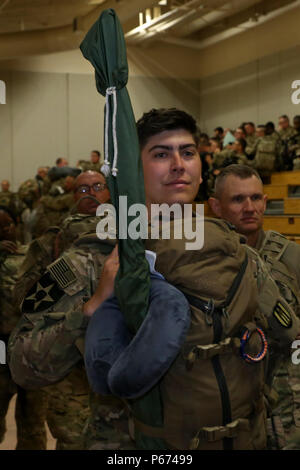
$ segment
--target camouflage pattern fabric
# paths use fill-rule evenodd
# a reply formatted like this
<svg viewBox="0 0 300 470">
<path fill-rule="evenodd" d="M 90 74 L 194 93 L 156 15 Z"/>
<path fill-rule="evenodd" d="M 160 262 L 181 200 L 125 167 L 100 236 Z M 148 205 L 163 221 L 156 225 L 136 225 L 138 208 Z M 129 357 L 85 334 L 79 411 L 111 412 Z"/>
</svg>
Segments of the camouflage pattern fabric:
<svg viewBox="0 0 300 470">
<path fill-rule="evenodd" d="M 23 206 L 20 200 L 19 199 L 17 194 L 10 191 L 1 191 L 0 194 L 0 205 L 3 206 L 7 207 L 16 217 L 21 213 Z"/>
<path fill-rule="evenodd" d="M 82 363 L 84 347 L 83 342 L 88 319 L 82 313 L 83 302 L 91 297 L 96 287 L 106 255 L 112 250 L 114 243 L 101 244 L 94 231 L 78 238 L 72 247 L 65 251 L 62 257 L 57 260 L 48 267 L 48 275 L 51 271 L 52 278 L 44 281 L 40 280 L 27 294 L 22 305 L 23 310 L 32 309 L 26 312 L 11 335 L 8 348 L 10 365 L 14 379 L 23 386 L 33 388 L 47 386 L 49 397 L 49 426 L 54 436 L 59 438 L 58 448 L 111 448 L 133 448 L 127 431 L 128 423 L 122 402 L 108 404 L 105 397 L 91 398 L 87 410 L 87 391 L 85 387 L 86 377 L 75 387 L 70 381 L 72 377 L 79 377 L 75 371 Z M 63 283 L 66 276 L 71 281 L 67 286 Z M 65 422 L 70 419 L 75 424 L 69 427 Z M 61 400 L 62 390 L 67 399 Z M 65 415 L 66 419 L 59 419 L 60 415 Z M 50 281 L 55 284 L 54 288 L 50 286 Z M 78 394 L 78 389 L 86 391 Z M 83 435 L 79 438 L 79 431 Z M 79 217 L 78 224 L 82 223 Z"/>
<path fill-rule="evenodd" d="M 278 131 L 278 133 L 280 137 L 283 141 L 287 141 L 288 140 L 296 134 L 297 132 L 292 126 L 288 126 L 286 129 L 282 129 Z"/>
<path fill-rule="evenodd" d="M 89 170 L 92 171 L 100 172 L 101 166 L 102 165 L 99 161 L 98 163 L 93 163 L 90 161 L 81 160 L 80 159 L 78 168 L 79 168 L 84 172 Z"/>
<path fill-rule="evenodd" d="M 85 448 L 91 450 L 135 450 L 136 447 L 128 432 L 128 417 L 124 404 L 117 397 L 101 396 L 91 392 L 90 397 L 90 406 L 91 412 L 86 425 L 84 433 L 85 441 Z"/>
<path fill-rule="evenodd" d="M 83 363 L 79 362 L 73 369 L 70 374 L 66 376 L 63 380 L 56 384 L 46 387 L 43 389 L 47 395 L 48 400 L 47 423 L 53 437 L 57 439 L 56 450 L 81 450 L 85 448 L 85 441 L 83 433 L 89 414 L 89 387 L 84 368 Z"/>
<path fill-rule="evenodd" d="M 270 172 L 274 171 L 278 168 L 281 151 L 281 142 L 279 137 L 276 133 L 276 135 L 270 135 L 259 138 L 257 142 L 256 149 L 255 157 L 251 164 L 262 176 L 269 175 Z"/>
<path fill-rule="evenodd" d="M 27 253 L 28 246 L 22 245 L 17 241 L 17 253 L 9 254 L 3 251 L 1 257 L 2 261 L 0 267 L 0 334 L 5 335 L 10 334 L 20 318 L 20 312 L 14 301 L 13 290 L 18 277 L 18 273 Z"/>
<path fill-rule="evenodd" d="M 213 168 L 216 169 L 222 168 L 227 166 L 231 164 L 241 164 L 248 165 L 248 160 L 247 156 L 242 154 L 238 154 L 233 150 L 228 149 L 224 149 L 224 150 L 218 153 L 214 154 L 213 164 Z"/>
<path fill-rule="evenodd" d="M 272 426 L 269 426 L 268 445 L 269 449 L 279 448 L 286 449 L 300 449 L 300 366 L 292 364 L 291 356 L 287 357 L 281 358 L 279 367 L 276 371 L 272 387 L 276 394 L 277 400 L 273 406 L 270 420 L 273 420 Z M 300 247 L 296 243 L 289 241 L 280 260 L 284 265 L 293 274 L 295 283 L 298 285 L 298 298 L 300 294 L 300 272 L 299 268 L 300 252 Z M 277 243 L 275 237 L 268 239 L 268 253 L 274 252 L 274 256 L 278 256 L 280 238 L 284 237 L 279 233 Z M 261 231 L 256 248 L 260 250 L 266 238 L 265 232 Z M 280 287 L 281 293 L 289 303 L 292 303 L 290 295 L 283 287 Z M 295 310 L 299 317 L 299 305 L 297 310 L 294 305 Z"/>
<path fill-rule="evenodd" d="M 247 136 L 245 140 L 246 140 L 247 145 L 245 151 L 248 157 L 249 156 L 254 156 L 256 151 L 256 146 L 259 138 L 254 135 L 250 135 L 252 136 Z"/>
<path fill-rule="evenodd" d="M 66 193 L 55 197 L 48 195 L 42 196 L 39 202 L 37 209 L 35 222 L 32 231 L 34 239 L 43 235 L 49 227 L 54 226 L 60 226 L 63 221 L 67 218 L 72 207 L 74 203 L 73 193 Z"/>
<path fill-rule="evenodd" d="M 9 369 L 6 365 L 0 365 L 0 443 L 4 440 L 6 429 L 6 421 L 5 419 L 10 401 L 15 394 L 17 394 L 15 416 L 17 431 L 17 444 L 16 449 L 21 450 L 46 450 L 46 443 L 47 445 L 45 422 L 47 410 L 47 399 L 43 390 L 37 390 L 33 391 L 25 390 L 15 384 L 12 379 L 10 374 Z"/>
<path fill-rule="evenodd" d="M 287 143 L 288 151 L 288 156 L 290 163 L 290 169 L 299 169 L 299 161 L 298 161 L 300 154 L 300 132 L 295 131 L 294 135 L 288 139 Z"/>
<path fill-rule="evenodd" d="M 5 419 L 10 401 L 14 394 L 17 394 L 16 409 L 15 415 L 17 427 L 17 449 L 27 450 L 46 449 L 46 437 L 45 420 L 47 408 L 47 400 L 42 390 L 34 391 L 27 391 L 18 386 L 13 381 L 9 369 L 7 365 L 0 365 L 0 441 L 4 439 L 6 428 Z M 8 336 L 16 324 L 20 316 L 19 310 L 15 304 L 12 293 L 18 274 L 21 265 L 25 257 L 28 248 L 17 243 L 18 252 L 14 254 L 7 254 L 3 260 L 0 267 L 0 331 L 1 339 L 7 343 Z"/>
<path fill-rule="evenodd" d="M 283 448 L 298 450 L 300 449 L 300 366 L 292 364 L 291 360 L 287 360 L 277 372 L 274 380 L 273 387 L 278 395 L 278 401 L 277 405 L 273 410 L 273 415 L 278 416 L 283 426 L 286 442 Z"/>
</svg>

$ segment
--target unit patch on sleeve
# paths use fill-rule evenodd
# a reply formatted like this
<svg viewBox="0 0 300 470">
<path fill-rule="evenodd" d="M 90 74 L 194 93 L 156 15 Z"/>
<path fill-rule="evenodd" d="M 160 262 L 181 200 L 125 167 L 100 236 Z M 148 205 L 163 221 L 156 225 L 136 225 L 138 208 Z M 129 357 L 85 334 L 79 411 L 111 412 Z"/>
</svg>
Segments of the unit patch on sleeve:
<svg viewBox="0 0 300 470">
<path fill-rule="evenodd" d="M 53 279 L 55 279 L 61 288 L 64 289 L 74 283 L 77 279 L 74 271 L 76 272 L 74 267 L 66 257 L 62 257 L 57 260 L 47 267 L 48 271 L 50 272 Z"/>
<path fill-rule="evenodd" d="M 274 310 L 273 311 L 273 315 L 280 324 L 282 326 L 286 328 L 290 328 L 292 325 L 292 318 L 290 312 L 287 311 L 283 304 L 279 301 L 278 301 L 275 306 Z"/>
<path fill-rule="evenodd" d="M 64 295 L 64 291 L 60 289 L 56 281 L 51 278 L 50 274 L 47 271 L 33 286 L 28 292 L 22 304 L 21 309 L 23 313 L 38 312 L 48 309 L 53 305 Z"/>
</svg>

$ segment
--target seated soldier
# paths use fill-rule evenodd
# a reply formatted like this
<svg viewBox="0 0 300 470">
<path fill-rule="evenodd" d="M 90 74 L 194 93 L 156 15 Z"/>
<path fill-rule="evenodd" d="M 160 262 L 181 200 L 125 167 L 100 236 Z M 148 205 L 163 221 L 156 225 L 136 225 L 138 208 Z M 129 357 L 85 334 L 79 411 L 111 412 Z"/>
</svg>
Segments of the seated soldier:
<svg viewBox="0 0 300 470">
<path fill-rule="evenodd" d="M 26 293 L 31 289 L 44 273 L 47 266 L 58 258 L 61 252 L 69 248 L 76 239 L 85 232 L 94 231 L 99 218 L 95 216 L 98 205 L 107 202 L 110 197 L 104 176 L 100 172 L 88 171 L 79 175 L 74 182 L 72 197 L 76 212 L 65 219 L 61 227 L 52 227 L 42 236 L 31 243 L 26 257 L 20 269 L 14 297 L 21 303 Z M 85 448 L 85 437 L 83 431 L 90 412 L 90 392 L 82 362 L 79 362 L 62 381 L 43 389 L 48 396 L 48 405 L 47 422 L 52 435 L 57 439 L 56 450 L 77 450 Z M 92 406 L 96 407 L 97 401 L 93 398 Z"/>
<path fill-rule="evenodd" d="M 47 408 L 47 401 L 44 392 L 41 390 L 34 391 L 26 390 L 16 384 L 12 379 L 9 368 L 7 364 L 0 364 L 0 443 L 4 440 L 6 429 L 6 416 L 9 404 L 13 396 L 17 394 L 15 415 L 17 430 L 17 442 L 16 449 L 25 450 L 46 449 L 46 432 L 45 423 Z M 22 245 L 16 240 L 16 225 L 14 215 L 5 207 L 0 207 L 0 323 L 0 338 L 7 346 L 9 335 L 17 323 L 20 317 L 20 311 L 14 300 L 13 291 L 20 267 L 26 255 L 28 246 Z"/>
<path fill-rule="evenodd" d="M 240 165 L 231 165 L 222 171 L 216 180 L 214 197 L 210 198 L 209 204 L 215 214 L 233 224 L 238 232 L 246 236 L 248 245 L 256 249 L 265 261 L 272 276 L 275 280 L 283 297 L 292 305 L 295 312 L 300 316 L 300 246 L 276 232 L 263 230 L 263 219 L 267 196 L 263 194 L 263 185 L 258 173 L 253 169 Z M 285 449 L 300 449 L 300 436 L 297 430 L 300 411 L 298 405 L 300 397 L 298 387 L 299 377 L 299 367 L 293 364 L 290 357 L 284 361 L 279 357 L 280 368 L 277 372 L 274 380 L 274 367 L 278 365 L 278 359 L 276 355 L 272 360 L 267 380 L 269 386 L 274 382 L 273 386 L 278 395 L 278 401 L 274 404 L 275 408 L 271 417 L 273 433 L 269 433 L 270 440 L 269 444 L 271 448 L 278 448 L 278 441 Z M 284 433 L 280 432 L 281 428 L 280 418 L 284 429 Z"/>
</svg>

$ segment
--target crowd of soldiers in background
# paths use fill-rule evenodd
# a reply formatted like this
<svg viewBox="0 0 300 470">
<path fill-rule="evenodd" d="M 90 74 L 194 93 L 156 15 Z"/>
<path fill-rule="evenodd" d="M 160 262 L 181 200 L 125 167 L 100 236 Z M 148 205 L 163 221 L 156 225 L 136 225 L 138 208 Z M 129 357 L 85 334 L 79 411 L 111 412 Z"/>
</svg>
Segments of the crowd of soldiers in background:
<svg viewBox="0 0 300 470">
<path fill-rule="evenodd" d="M 37 270 L 43 270 L 43 263 L 50 264 L 46 252 L 53 254 L 54 250 L 51 244 L 51 233 L 54 237 L 62 224 L 70 215 L 77 220 L 75 211 L 79 210 L 84 214 L 95 213 L 98 200 L 107 191 L 89 193 L 91 198 L 78 205 L 76 201 L 85 195 L 84 191 L 79 191 L 79 184 L 82 190 L 84 183 L 104 184 L 104 178 L 100 173 L 100 151 L 92 150 L 90 156 L 90 161 L 80 160 L 75 167 L 69 167 L 66 158 L 58 158 L 54 167 L 38 167 L 36 176 L 23 182 L 16 193 L 11 191 L 9 180 L 1 180 L 0 206 L 0 341 L 7 345 L 9 336 L 19 319 L 20 310 L 15 289 L 18 278 L 23 279 L 22 267 L 31 260 L 29 247 L 34 253 L 33 263 L 37 266 Z M 61 449 L 81 448 L 80 438 L 88 407 L 88 387 L 86 377 L 82 378 L 78 392 L 74 393 L 76 403 L 80 403 L 80 409 L 72 414 L 72 408 L 66 419 L 66 413 L 61 410 L 67 407 L 61 399 L 71 400 L 66 391 L 70 392 L 70 385 L 68 381 L 59 384 L 61 388 L 49 387 L 47 393 L 42 390 L 26 390 L 16 384 L 12 379 L 7 362 L 3 363 L 1 356 L 0 367 L 0 444 L 4 439 L 6 428 L 6 416 L 10 400 L 16 394 L 15 416 L 17 431 L 17 442 L 16 449 L 26 450 L 31 449 L 47 449 L 47 444 L 45 422 L 47 421 L 51 434 L 57 439 L 56 448 Z M 36 248 L 45 245 L 46 251 L 41 251 L 42 259 L 37 256 Z M 77 371 L 76 380 L 79 381 Z M 35 245 L 36 240 L 40 241 Z"/>
<path fill-rule="evenodd" d="M 198 200 L 207 200 L 212 194 L 216 177 L 222 168 L 234 163 L 240 163 L 248 165 L 256 169 L 260 175 L 264 183 L 269 183 L 271 173 L 275 171 L 286 171 L 300 169 L 300 116 L 296 114 L 291 127 L 288 115 L 279 116 L 277 131 L 273 122 L 255 126 L 254 122 L 244 122 L 234 130 L 228 128 L 216 127 L 212 138 L 205 133 L 200 133 L 199 150 L 202 162 L 202 172 L 203 182 L 198 196 Z M 73 182 L 80 172 L 89 170 L 100 171 L 100 152 L 96 150 L 91 152 L 90 161 L 80 160 L 75 168 L 68 166 L 68 161 L 64 158 L 58 158 L 54 167 L 39 167 L 36 176 L 23 182 L 16 193 L 11 192 L 9 181 L 5 180 L 1 181 L 0 205 L 9 208 L 18 222 L 18 238 L 22 243 L 27 244 L 44 233 L 51 226 L 59 226 L 69 213 L 73 205 Z"/>
<path fill-rule="evenodd" d="M 290 125 L 289 117 L 286 114 L 279 117 L 277 131 L 273 122 L 269 122 L 257 126 L 252 122 L 244 122 L 234 130 L 217 127 L 214 130 L 214 134 L 211 138 L 205 133 L 200 133 L 200 153 L 203 167 L 202 174 L 204 182 L 200 199 L 207 199 L 212 193 L 214 185 L 215 177 L 220 173 L 220 169 L 234 163 L 239 163 L 249 165 L 257 170 L 265 184 L 269 184 L 271 173 L 275 171 L 286 171 L 300 169 L 300 115 L 296 115 L 293 119 L 293 126 Z"/>
<path fill-rule="evenodd" d="M 74 204 L 73 191 L 73 187 L 75 179 L 80 173 L 89 170 L 100 172 L 100 159 L 101 155 L 98 150 L 92 150 L 90 156 L 90 160 L 79 160 L 76 167 L 72 167 L 68 166 L 68 161 L 64 158 L 57 158 L 56 165 L 52 167 L 39 167 L 34 178 L 28 179 L 21 184 L 17 192 L 10 191 L 10 184 L 8 180 L 1 180 L 0 202 L 0 206 L 8 208 L 18 222 L 17 229 L 18 240 L 24 244 L 28 244 L 34 239 L 42 235 L 51 226 L 59 226 L 69 213 Z"/>
<path fill-rule="evenodd" d="M 64 220 L 79 207 L 74 206 L 74 195 L 78 189 L 75 180 L 79 174 L 88 170 L 100 172 L 100 151 L 91 151 L 90 161 L 80 160 L 75 167 L 69 167 L 66 158 L 58 158 L 53 168 L 39 167 L 35 177 L 22 183 L 16 193 L 10 191 L 9 181 L 3 180 L 0 195 L 0 213 L 6 207 L 17 223 L 18 256 L 13 260 L 7 255 L 16 253 L 7 237 L 10 225 L 7 220 L 0 220 L 0 261 L 4 260 L 0 274 L 1 289 L 0 294 L 6 308 L 1 308 L 0 325 L 0 339 L 7 343 L 9 335 L 15 325 L 16 315 L 6 307 L 12 304 L 12 294 L 20 267 L 31 241 L 45 234 L 50 227 L 61 227 Z M 217 127 L 214 132 L 214 137 L 209 138 L 207 134 L 201 133 L 199 149 L 203 165 L 203 182 L 198 199 L 203 200 L 211 194 L 215 178 L 222 168 L 233 163 L 244 163 L 257 169 L 265 181 L 273 171 L 300 169 L 300 116 L 295 116 L 292 127 L 287 116 L 281 116 L 279 120 L 279 128 L 277 132 L 273 123 L 256 126 L 250 122 L 244 123 L 234 131 Z M 46 419 L 52 435 L 57 439 L 57 449 L 82 448 L 79 442 L 89 407 L 89 390 L 84 371 L 79 381 L 76 370 L 74 379 L 77 386 L 81 379 L 81 387 L 79 392 L 82 402 L 79 408 L 79 399 L 76 395 L 77 405 L 70 415 L 63 411 L 62 398 L 67 403 L 74 392 L 72 380 L 67 378 L 47 392 L 47 400 L 41 390 L 29 391 L 21 388 L 15 389 L 8 368 L 2 366 L 2 373 L 0 377 L 0 412 L 0 443 L 5 437 L 5 418 L 11 396 L 18 392 L 16 418 L 18 433 L 17 449 L 46 449 L 46 441 L 44 423 Z M 94 183 L 106 186 L 103 181 L 94 181 L 93 176 L 88 175 L 81 186 L 86 186 L 91 192 Z M 102 414 L 106 415 L 108 405 L 101 403 Z M 103 434 L 103 423 L 101 422 L 101 433 Z M 38 265 L 40 260 L 33 260 Z M 31 414 L 27 414 L 30 407 Z M 124 412 L 121 408 L 120 415 Z"/>
</svg>

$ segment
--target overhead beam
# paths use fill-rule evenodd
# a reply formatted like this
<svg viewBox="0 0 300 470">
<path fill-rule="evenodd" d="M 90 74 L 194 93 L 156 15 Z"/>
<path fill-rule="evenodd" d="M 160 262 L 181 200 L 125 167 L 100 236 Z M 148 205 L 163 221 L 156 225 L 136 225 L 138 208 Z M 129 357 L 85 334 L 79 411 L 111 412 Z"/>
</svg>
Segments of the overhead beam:
<svg viewBox="0 0 300 470">
<path fill-rule="evenodd" d="M 28 55 L 43 54 L 76 49 L 79 45 L 86 33 L 95 22 L 104 9 L 113 8 L 116 12 L 122 24 L 128 21 L 134 16 L 138 16 L 139 11 L 149 8 L 157 4 L 157 1 L 151 0 L 108 0 L 96 8 L 86 15 L 76 19 L 74 28 L 72 24 L 57 28 L 51 28 L 43 30 L 29 31 L 14 33 L 0 34 L 0 60 L 22 57 Z"/>
<path fill-rule="evenodd" d="M 264 16 L 274 11 L 291 4 L 297 0 L 264 0 L 248 8 L 238 12 L 233 15 L 224 18 L 220 21 L 210 24 L 204 28 L 186 38 L 190 40 L 201 41 L 223 32 L 232 28 L 237 27 L 242 24 L 252 19 L 255 24 L 259 17 Z"/>
</svg>

